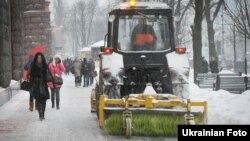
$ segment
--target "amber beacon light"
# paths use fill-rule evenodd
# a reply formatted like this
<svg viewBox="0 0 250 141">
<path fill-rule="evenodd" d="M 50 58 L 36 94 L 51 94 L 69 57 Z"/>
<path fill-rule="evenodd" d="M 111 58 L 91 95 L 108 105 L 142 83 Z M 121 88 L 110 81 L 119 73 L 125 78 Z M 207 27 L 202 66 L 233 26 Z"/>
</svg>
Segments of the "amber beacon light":
<svg viewBox="0 0 250 141">
<path fill-rule="evenodd" d="M 130 0 L 130 7 L 133 8 L 136 6 L 136 0 Z"/>
</svg>

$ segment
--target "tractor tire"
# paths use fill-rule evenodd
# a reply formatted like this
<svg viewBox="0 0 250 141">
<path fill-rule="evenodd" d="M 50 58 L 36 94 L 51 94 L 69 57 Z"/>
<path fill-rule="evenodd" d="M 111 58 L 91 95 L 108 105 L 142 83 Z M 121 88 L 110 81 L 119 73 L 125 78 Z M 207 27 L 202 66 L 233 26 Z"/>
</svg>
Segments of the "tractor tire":
<svg viewBox="0 0 250 141">
<path fill-rule="evenodd" d="M 126 125 L 125 130 L 125 137 L 129 139 L 131 137 L 132 133 L 132 123 L 131 118 L 126 118 L 126 122 L 125 120 L 126 124 L 125 127 Z"/>
</svg>

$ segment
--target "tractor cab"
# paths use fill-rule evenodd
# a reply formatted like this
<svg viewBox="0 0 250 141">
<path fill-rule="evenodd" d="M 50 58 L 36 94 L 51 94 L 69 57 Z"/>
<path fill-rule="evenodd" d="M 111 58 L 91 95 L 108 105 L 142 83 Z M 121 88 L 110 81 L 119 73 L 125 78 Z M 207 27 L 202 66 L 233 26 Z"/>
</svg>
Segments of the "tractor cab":
<svg viewBox="0 0 250 141">
<path fill-rule="evenodd" d="M 122 97 L 134 93 L 143 93 L 148 85 L 151 85 L 157 93 L 173 93 L 172 89 L 172 85 L 169 68 L 167 57 L 167 55 L 175 51 L 173 19 L 172 10 L 165 3 L 159 2 L 136 2 L 132 0 L 129 2 L 122 3 L 116 7 L 109 13 L 108 24 L 108 33 L 106 36 L 105 41 L 107 46 L 101 51 L 105 53 L 101 55 L 101 72 L 102 76 L 100 77 L 104 83 L 106 89 L 116 81 L 119 85 L 119 95 Z"/>
<path fill-rule="evenodd" d="M 155 2 L 141 2 L 131 3 L 127 2 L 119 5 L 112 11 L 109 13 L 108 34 L 108 40 L 107 42 L 109 47 L 113 48 L 115 52 L 122 54 L 139 53 L 165 53 L 170 52 L 175 50 L 174 42 L 173 19 L 172 15 L 172 11 L 165 3 Z"/>
</svg>

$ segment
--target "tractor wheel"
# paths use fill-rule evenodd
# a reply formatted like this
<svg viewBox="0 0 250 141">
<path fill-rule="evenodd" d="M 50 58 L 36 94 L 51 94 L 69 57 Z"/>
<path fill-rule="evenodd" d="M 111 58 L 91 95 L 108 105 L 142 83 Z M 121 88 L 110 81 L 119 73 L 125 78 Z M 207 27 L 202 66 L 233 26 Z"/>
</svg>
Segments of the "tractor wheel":
<svg viewBox="0 0 250 141">
<path fill-rule="evenodd" d="M 126 138 L 130 138 L 132 134 L 132 125 L 131 118 L 128 118 L 127 116 L 126 120 L 126 124 L 125 127 L 126 125 L 125 134 Z"/>
</svg>

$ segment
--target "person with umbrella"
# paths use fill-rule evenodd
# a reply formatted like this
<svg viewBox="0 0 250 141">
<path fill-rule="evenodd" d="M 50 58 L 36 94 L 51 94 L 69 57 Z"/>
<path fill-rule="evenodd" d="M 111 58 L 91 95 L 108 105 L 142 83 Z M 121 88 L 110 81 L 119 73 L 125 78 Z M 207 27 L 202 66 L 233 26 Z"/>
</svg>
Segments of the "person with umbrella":
<svg viewBox="0 0 250 141">
<path fill-rule="evenodd" d="M 26 82 L 27 86 L 24 87 L 26 88 L 22 88 L 21 86 L 21 89 L 25 90 L 29 90 L 30 95 L 29 102 L 29 110 L 32 111 L 33 111 L 34 107 L 34 104 L 35 102 L 35 108 L 37 111 L 37 103 L 36 101 L 34 102 L 34 98 L 33 95 L 29 89 L 28 84 L 29 86 L 28 78 L 28 74 L 31 68 L 31 65 L 34 60 L 34 56 L 38 53 L 40 53 L 44 52 L 45 48 L 44 46 L 38 45 L 40 46 L 35 46 L 35 47 L 31 49 L 27 57 L 26 58 L 26 63 L 24 67 L 22 79 L 22 83 Z"/>
<path fill-rule="evenodd" d="M 28 79 L 30 83 L 30 92 L 33 96 L 38 104 L 37 103 L 38 107 L 39 118 L 41 121 L 45 119 L 46 100 L 50 98 L 49 92 L 47 84 L 47 76 L 49 75 L 48 68 L 45 58 L 43 54 L 39 52 L 39 53 L 36 54 L 34 58 L 34 61 L 32 61 L 29 72 L 28 73 Z"/>
</svg>

